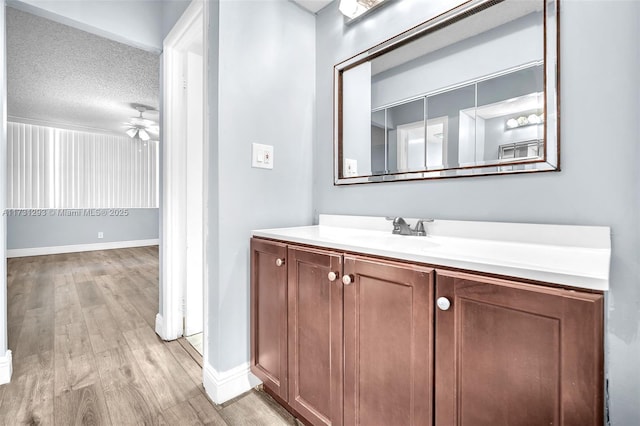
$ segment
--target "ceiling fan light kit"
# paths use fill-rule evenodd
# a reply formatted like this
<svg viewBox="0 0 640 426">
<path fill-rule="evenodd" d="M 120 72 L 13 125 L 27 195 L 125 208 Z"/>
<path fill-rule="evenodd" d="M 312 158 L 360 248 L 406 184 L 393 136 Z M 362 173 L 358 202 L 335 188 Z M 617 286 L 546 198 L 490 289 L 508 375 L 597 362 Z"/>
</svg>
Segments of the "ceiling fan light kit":
<svg viewBox="0 0 640 426">
<path fill-rule="evenodd" d="M 137 106 L 136 109 L 139 113 L 139 116 L 130 118 L 132 119 L 127 123 L 125 123 L 128 127 L 126 134 L 132 138 L 141 140 L 145 142 L 150 140 L 153 136 L 157 138 L 159 131 L 158 125 L 152 120 L 143 117 L 143 113 L 148 109 L 142 106 Z"/>
</svg>

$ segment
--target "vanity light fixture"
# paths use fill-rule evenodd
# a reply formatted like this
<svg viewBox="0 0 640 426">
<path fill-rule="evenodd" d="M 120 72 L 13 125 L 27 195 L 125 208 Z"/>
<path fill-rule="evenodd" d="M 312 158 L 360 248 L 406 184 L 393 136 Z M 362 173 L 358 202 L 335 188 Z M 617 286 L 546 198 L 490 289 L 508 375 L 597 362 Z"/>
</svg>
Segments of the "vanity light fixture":
<svg viewBox="0 0 640 426">
<path fill-rule="evenodd" d="M 526 126 L 533 125 L 542 124 L 544 121 L 544 114 L 531 114 L 527 116 L 520 116 L 516 118 L 511 118 L 506 121 L 506 129 L 513 129 Z"/>
<path fill-rule="evenodd" d="M 386 0 L 340 0 L 339 9 L 342 14 L 352 21 L 361 16 L 365 13 L 369 11 L 382 4 Z"/>
</svg>

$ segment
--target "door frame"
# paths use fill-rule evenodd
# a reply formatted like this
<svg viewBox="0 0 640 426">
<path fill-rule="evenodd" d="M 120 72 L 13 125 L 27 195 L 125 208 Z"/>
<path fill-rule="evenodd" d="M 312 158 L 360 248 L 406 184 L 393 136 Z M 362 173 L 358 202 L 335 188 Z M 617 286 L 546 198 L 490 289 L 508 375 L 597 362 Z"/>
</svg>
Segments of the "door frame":
<svg viewBox="0 0 640 426">
<path fill-rule="evenodd" d="M 1 260 L 0 265 L 0 385 L 10 382 L 12 374 L 12 353 L 8 346 L 8 300 L 7 293 L 6 228 L 6 216 L 0 217 L 0 256 Z M 6 207 L 6 193 L 7 179 L 6 175 L 7 165 L 6 155 L 7 151 L 6 139 L 7 131 L 7 93 L 6 58 L 6 21 L 5 17 L 6 1 L 1 1 L 2 11 L 0 11 L 0 122 L 0 208 L 3 212 Z"/>
<path fill-rule="evenodd" d="M 202 24 L 203 60 L 203 168 L 203 198 L 202 225 L 203 233 L 203 284 L 207 283 L 209 274 L 207 261 L 208 217 L 206 213 L 208 204 L 208 168 L 209 112 L 207 97 L 208 91 L 207 71 L 208 65 L 208 3 L 202 0 L 193 0 L 164 40 L 162 64 L 162 135 L 162 219 L 160 245 L 161 260 L 160 283 L 160 311 L 156 317 L 156 333 L 164 340 L 173 340 L 183 336 L 183 315 L 181 303 L 184 292 L 186 264 L 186 203 L 180 201 L 186 185 L 186 155 L 185 146 L 182 142 L 185 124 L 180 113 L 185 109 L 185 99 L 183 95 L 183 68 L 184 64 L 182 50 L 184 44 L 196 29 L 196 25 Z M 204 284 L 203 311 L 204 320 L 203 343 L 203 360 L 207 363 L 208 329 L 208 286 Z"/>
</svg>

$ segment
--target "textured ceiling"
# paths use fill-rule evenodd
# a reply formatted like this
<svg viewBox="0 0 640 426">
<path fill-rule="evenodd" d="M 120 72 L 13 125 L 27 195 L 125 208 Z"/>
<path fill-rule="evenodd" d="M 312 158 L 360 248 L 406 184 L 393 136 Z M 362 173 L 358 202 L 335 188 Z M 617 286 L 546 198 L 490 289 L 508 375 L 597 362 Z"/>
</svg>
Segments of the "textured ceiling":
<svg viewBox="0 0 640 426">
<path fill-rule="evenodd" d="M 12 8 L 7 8 L 7 99 L 9 116 L 64 126 L 72 126 L 92 128 L 124 135 L 124 122 L 139 114 L 133 106 L 140 104 L 157 110 L 144 113 L 145 117 L 158 122 L 159 94 L 159 55 L 113 41 Z"/>
</svg>

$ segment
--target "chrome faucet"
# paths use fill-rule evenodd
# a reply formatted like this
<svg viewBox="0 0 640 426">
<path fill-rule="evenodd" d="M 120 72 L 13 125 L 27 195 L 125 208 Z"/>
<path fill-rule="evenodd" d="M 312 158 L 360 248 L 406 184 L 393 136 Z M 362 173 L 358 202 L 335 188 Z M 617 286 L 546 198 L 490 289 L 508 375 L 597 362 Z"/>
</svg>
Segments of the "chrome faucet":
<svg viewBox="0 0 640 426">
<path fill-rule="evenodd" d="M 401 217 L 386 217 L 387 220 L 391 220 L 393 224 L 393 234 L 402 235 L 425 236 L 427 235 L 424 226 L 424 222 L 433 222 L 433 219 L 422 219 L 418 220 L 414 229 L 412 229 L 408 223 Z"/>
</svg>

